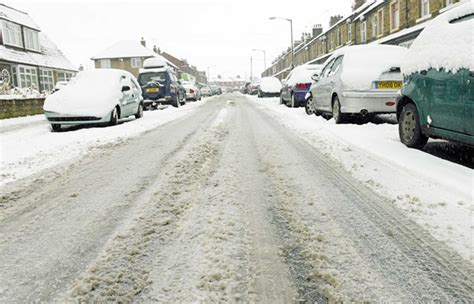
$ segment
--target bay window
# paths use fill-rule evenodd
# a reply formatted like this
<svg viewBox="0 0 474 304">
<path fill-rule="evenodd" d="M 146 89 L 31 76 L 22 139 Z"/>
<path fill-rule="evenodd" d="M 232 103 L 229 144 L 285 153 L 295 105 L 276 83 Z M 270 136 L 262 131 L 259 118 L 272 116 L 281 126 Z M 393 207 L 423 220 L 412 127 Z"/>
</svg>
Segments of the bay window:
<svg viewBox="0 0 474 304">
<path fill-rule="evenodd" d="M 40 70 L 40 77 L 41 91 L 52 91 L 52 90 L 54 87 L 53 71 L 51 70 Z"/>
<path fill-rule="evenodd" d="M 20 88 L 27 88 L 38 89 L 38 84 L 37 69 L 33 67 L 23 66 L 19 66 L 18 69 L 18 83 Z"/>
</svg>

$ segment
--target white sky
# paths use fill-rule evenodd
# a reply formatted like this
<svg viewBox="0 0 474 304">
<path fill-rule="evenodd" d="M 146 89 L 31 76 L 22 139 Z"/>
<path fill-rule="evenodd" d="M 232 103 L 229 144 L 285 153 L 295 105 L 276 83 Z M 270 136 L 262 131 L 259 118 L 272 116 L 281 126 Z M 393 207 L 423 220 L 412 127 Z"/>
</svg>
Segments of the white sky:
<svg viewBox="0 0 474 304">
<path fill-rule="evenodd" d="M 192 0 L 118 1 L 66 0 L 60 1 L 28 0 L 5 0 L 4 3 L 29 13 L 40 27 L 60 48 L 76 66 L 83 65 L 87 68 L 92 67 L 91 57 L 120 40 L 139 40 L 144 36 L 150 49 L 155 44 L 163 50 L 179 58 L 186 58 L 189 62 L 205 72 L 209 66 L 211 77 L 220 74 L 224 77 L 239 75 L 248 77 L 250 73 L 250 56 L 254 56 L 254 75 L 259 74 L 263 71 L 263 54 L 259 52 L 252 52 L 252 49 L 265 49 L 267 53 L 267 65 L 290 44 L 289 22 L 279 20 L 269 21 L 270 16 L 284 17 L 293 19 L 295 40 L 299 39 L 303 31 L 310 32 L 313 24 L 321 23 L 327 29 L 330 15 L 339 14 L 346 15 L 350 12 L 351 0 L 227 0 Z"/>
</svg>

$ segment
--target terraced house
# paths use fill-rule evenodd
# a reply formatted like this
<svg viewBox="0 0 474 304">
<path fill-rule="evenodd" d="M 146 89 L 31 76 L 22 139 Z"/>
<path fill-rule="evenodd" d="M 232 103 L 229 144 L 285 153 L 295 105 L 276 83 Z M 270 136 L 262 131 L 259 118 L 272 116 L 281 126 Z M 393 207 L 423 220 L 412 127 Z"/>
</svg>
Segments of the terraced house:
<svg viewBox="0 0 474 304">
<path fill-rule="evenodd" d="M 40 91 L 51 91 L 58 81 L 67 81 L 74 76 L 77 70 L 58 48 L 41 30 L 31 17 L 26 13 L 0 3 L 0 65 L 1 85 L 3 90 L 13 87 L 24 88 L 29 88 Z"/>
<path fill-rule="evenodd" d="M 295 44 L 295 64 L 314 63 L 322 64 L 334 51 L 342 47 L 350 45 L 376 43 L 389 44 L 409 47 L 431 19 L 440 14 L 459 4 L 460 0 L 369 0 L 360 7 L 325 31 L 313 31 L 310 39 L 303 39 Z M 262 76 L 275 76 L 281 79 L 285 78 L 291 69 L 291 51 L 289 49 L 276 59 L 268 69 L 263 72 Z"/>
</svg>

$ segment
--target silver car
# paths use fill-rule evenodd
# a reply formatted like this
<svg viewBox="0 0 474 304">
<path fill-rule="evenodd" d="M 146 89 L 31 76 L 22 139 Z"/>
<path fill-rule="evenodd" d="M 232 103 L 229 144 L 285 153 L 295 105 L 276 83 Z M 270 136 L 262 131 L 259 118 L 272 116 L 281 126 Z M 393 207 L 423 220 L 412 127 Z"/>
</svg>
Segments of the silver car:
<svg viewBox="0 0 474 304">
<path fill-rule="evenodd" d="M 133 75 L 126 71 L 111 69 L 96 69 L 81 72 L 63 88 L 47 97 L 43 107 L 46 118 L 51 124 L 53 131 L 59 131 L 62 125 L 103 124 L 116 125 L 119 119 L 134 115 L 137 119 L 143 117 L 143 101 L 141 88 Z"/>
<path fill-rule="evenodd" d="M 401 64 L 407 52 L 405 48 L 396 46 L 384 45 L 361 45 L 359 46 L 350 46 L 336 51 L 326 62 L 319 76 L 312 78 L 315 82 L 311 87 L 308 99 L 310 111 L 312 111 L 317 115 L 328 113 L 332 115 L 336 123 L 341 123 L 347 115 L 357 115 L 366 116 L 371 114 L 396 113 L 396 100 L 402 85 L 402 76 L 400 70 Z"/>
</svg>

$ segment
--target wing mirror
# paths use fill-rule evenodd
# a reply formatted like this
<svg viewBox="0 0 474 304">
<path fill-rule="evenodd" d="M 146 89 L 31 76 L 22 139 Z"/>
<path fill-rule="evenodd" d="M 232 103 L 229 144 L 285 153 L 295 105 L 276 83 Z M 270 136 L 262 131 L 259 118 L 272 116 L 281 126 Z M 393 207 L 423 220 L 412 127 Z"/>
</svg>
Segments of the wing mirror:
<svg viewBox="0 0 474 304">
<path fill-rule="evenodd" d="M 317 74 L 315 74 L 311 76 L 311 79 L 316 82 L 319 81 L 319 75 Z"/>
<path fill-rule="evenodd" d="M 123 85 L 121 91 L 123 92 L 127 92 L 131 90 L 130 86 L 125 85 L 124 87 Z"/>
</svg>

